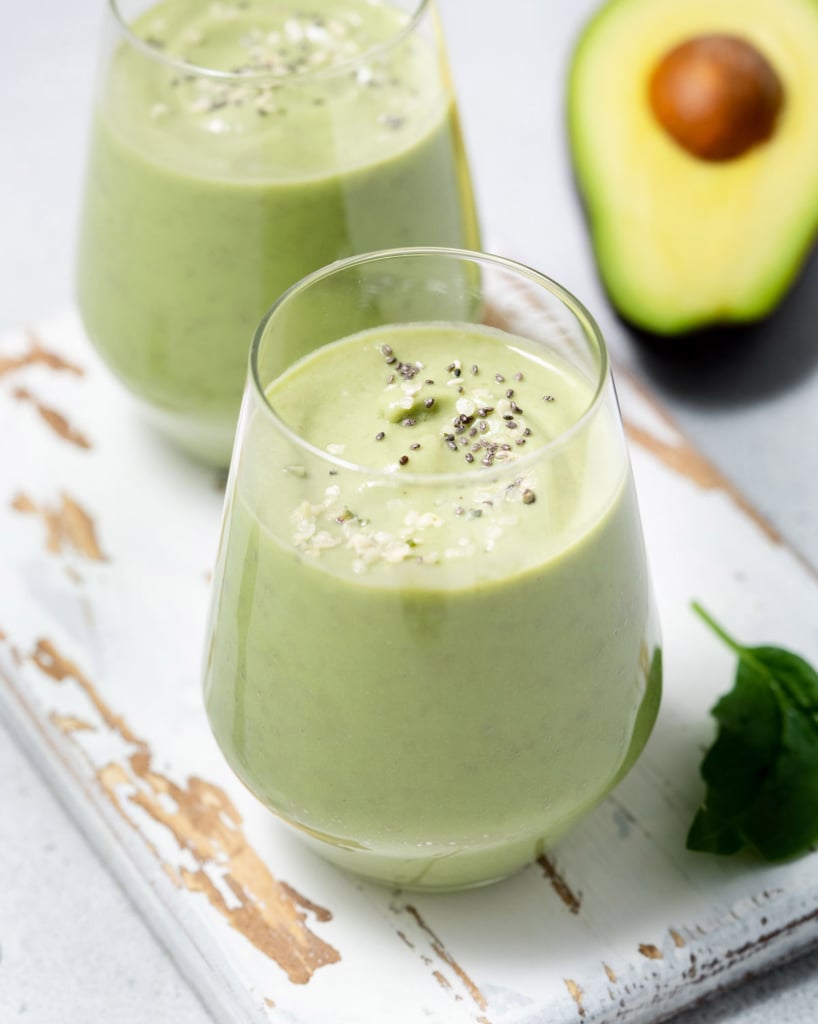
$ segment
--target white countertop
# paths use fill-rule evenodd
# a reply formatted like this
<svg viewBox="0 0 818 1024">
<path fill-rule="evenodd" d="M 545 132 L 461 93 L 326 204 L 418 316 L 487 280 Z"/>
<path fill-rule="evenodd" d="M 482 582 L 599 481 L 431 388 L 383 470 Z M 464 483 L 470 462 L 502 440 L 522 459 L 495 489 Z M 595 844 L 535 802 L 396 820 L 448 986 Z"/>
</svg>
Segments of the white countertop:
<svg viewBox="0 0 818 1024">
<path fill-rule="evenodd" d="M 488 248 L 524 260 L 556 278 L 582 298 L 602 324 L 616 357 L 647 376 L 686 431 L 798 552 L 818 566 L 818 345 L 807 329 L 818 317 L 818 260 L 803 279 L 795 302 L 789 302 L 774 321 L 779 336 L 772 347 L 769 334 L 748 338 L 746 348 L 708 361 L 653 356 L 635 345 L 609 310 L 595 277 L 578 202 L 571 188 L 562 119 L 564 66 L 573 34 L 595 4 L 589 0 L 440 0 Z M 176 1024 L 209 1024 L 212 1020 L 126 897 L 5 729 L 0 724 L 0 798 L 7 807 L 0 854 L 0 1020 L 42 1024 L 169 1022 Z M 0 332 L 44 318 L 72 304 L 73 250 L 98 37 L 104 0 L 42 0 L 16 4 L 0 46 L 3 105 L 0 157 L 0 219 L 4 243 L 0 252 Z M 680 1024 L 813 1024 L 818 1014 L 818 968 L 806 957 L 678 1019 Z"/>
</svg>

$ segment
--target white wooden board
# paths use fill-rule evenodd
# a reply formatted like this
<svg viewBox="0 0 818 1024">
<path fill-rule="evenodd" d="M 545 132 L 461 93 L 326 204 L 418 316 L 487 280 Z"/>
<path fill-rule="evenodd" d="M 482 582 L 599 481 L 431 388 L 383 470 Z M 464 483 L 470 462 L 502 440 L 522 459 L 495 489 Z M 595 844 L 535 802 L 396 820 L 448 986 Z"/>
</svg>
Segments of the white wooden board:
<svg viewBox="0 0 818 1024">
<path fill-rule="evenodd" d="M 72 313 L 0 342 L 0 708 L 218 1019 L 263 1024 L 560 1024 L 564 1022 L 653 1022 L 818 940 L 818 858 L 815 853 L 788 865 L 766 866 L 746 856 L 725 860 L 685 852 L 685 833 L 703 793 L 697 765 L 714 732 L 708 708 L 732 684 L 733 659 L 689 610 L 697 597 L 741 639 L 786 645 L 818 662 L 818 574 L 789 550 L 688 444 L 649 397 L 621 375 L 617 382 L 631 447 L 664 636 L 665 696 L 656 731 L 635 770 L 599 808 L 542 860 L 506 882 L 470 893 L 430 897 L 397 892 L 360 882 L 318 859 L 258 805 L 229 772 L 206 726 L 199 690 L 200 652 L 222 502 L 221 481 L 177 455 L 149 431 L 93 353 Z"/>
</svg>

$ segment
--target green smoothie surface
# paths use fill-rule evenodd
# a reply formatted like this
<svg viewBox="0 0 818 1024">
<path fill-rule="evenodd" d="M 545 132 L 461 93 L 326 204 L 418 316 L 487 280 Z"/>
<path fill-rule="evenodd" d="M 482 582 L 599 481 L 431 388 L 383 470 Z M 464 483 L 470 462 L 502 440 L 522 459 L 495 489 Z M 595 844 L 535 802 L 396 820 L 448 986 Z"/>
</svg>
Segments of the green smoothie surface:
<svg viewBox="0 0 818 1024">
<path fill-rule="evenodd" d="M 319 349 L 288 370 L 267 389 L 266 399 L 283 424 L 331 459 L 326 467 L 314 467 L 312 484 L 310 498 L 293 505 L 291 543 L 329 568 L 380 569 L 387 580 L 406 582 L 407 574 L 394 575 L 394 565 L 404 562 L 410 572 L 465 559 L 464 576 L 505 575 L 524 564 L 535 565 L 558 546 L 567 543 L 611 501 L 624 472 L 611 442 L 597 426 L 559 450 L 594 401 L 597 382 L 577 373 L 567 363 L 520 338 L 471 324 L 423 323 L 372 329 Z M 360 468 L 350 475 L 332 468 L 333 460 Z M 278 494 L 290 494 L 290 481 L 283 480 Z"/>
<path fill-rule="evenodd" d="M 435 50 L 422 39 L 402 39 L 410 24 L 409 14 L 386 3 L 368 0 L 307 0 L 306 5 L 286 0 L 242 0 L 208 3 L 197 0 L 163 0 L 134 23 L 130 30 L 165 60 L 146 60 L 144 52 L 123 50 L 108 87 L 112 130 L 149 151 L 160 145 L 163 159 L 191 173 L 221 173 L 249 181 L 274 173 L 278 180 L 324 177 L 390 156 L 415 142 L 446 115 L 450 98 L 441 88 Z"/>
<path fill-rule="evenodd" d="M 409 24 L 410 15 L 399 9 L 369 0 L 308 0 L 294 4 L 289 0 L 223 0 L 216 2 L 166 0 L 152 8 L 131 26 L 133 33 L 169 58 L 202 69 L 259 77 L 281 78 L 335 69 L 387 42 Z"/>
<path fill-rule="evenodd" d="M 539 357 L 532 345 L 488 328 L 433 323 L 376 328 L 328 346 L 304 359 L 270 386 L 266 397 L 281 419 L 305 440 L 354 464 L 390 472 L 455 474 L 512 462 L 558 438 L 581 418 L 592 402 L 596 383 L 580 377 L 560 360 Z"/>
</svg>

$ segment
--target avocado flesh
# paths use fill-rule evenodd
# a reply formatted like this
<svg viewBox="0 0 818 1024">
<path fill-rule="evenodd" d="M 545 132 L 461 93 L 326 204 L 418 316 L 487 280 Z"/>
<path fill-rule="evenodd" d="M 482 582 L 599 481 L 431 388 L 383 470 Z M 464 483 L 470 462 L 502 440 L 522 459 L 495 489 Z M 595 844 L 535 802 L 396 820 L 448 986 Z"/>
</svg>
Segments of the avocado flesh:
<svg viewBox="0 0 818 1024">
<path fill-rule="evenodd" d="M 757 320 L 773 310 L 797 275 L 818 227 L 818 133 L 814 111 L 818 96 L 818 0 L 611 0 L 587 25 L 574 52 L 569 79 L 568 126 L 575 173 L 585 203 L 599 272 L 613 304 L 627 320 L 653 333 L 673 335 L 714 324 Z M 774 67 L 784 88 L 784 105 L 771 138 L 733 160 L 715 163 L 692 157 L 670 137 L 651 111 L 648 95 L 649 77 L 666 53 L 685 39 L 710 33 L 740 36 L 756 47 Z"/>
</svg>

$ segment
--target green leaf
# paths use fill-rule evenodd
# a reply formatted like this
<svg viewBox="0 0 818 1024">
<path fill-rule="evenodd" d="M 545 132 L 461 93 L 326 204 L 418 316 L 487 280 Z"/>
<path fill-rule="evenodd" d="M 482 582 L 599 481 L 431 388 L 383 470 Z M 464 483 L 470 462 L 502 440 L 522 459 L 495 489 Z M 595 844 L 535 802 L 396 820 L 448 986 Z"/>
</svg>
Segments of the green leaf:
<svg viewBox="0 0 818 1024">
<path fill-rule="evenodd" d="M 697 813 L 690 828 L 687 839 L 687 848 L 691 850 L 728 855 L 738 852 L 744 847 L 744 840 L 740 831 L 718 814 L 703 806 Z"/>
<path fill-rule="evenodd" d="M 774 768 L 779 753 L 782 724 L 779 704 L 764 677 L 740 661 L 733 690 L 719 700 L 711 712 L 719 724 L 718 736 L 702 762 L 701 773 L 710 788 L 707 804 L 711 809 L 732 817 L 746 810 L 754 800 L 759 788 Z"/>
<path fill-rule="evenodd" d="M 694 609 L 739 657 L 734 687 L 711 710 L 719 725 L 717 738 L 705 756 L 700 770 L 707 786 L 704 802 L 688 831 L 688 849 L 727 855 L 748 847 L 770 860 L 789 858 L 805 852 L 818 838 L 818 674 L 803 658 L 789 651 L 769 646 L 750 648 L 738 644 L 696 603 Z"/>
</svg>

